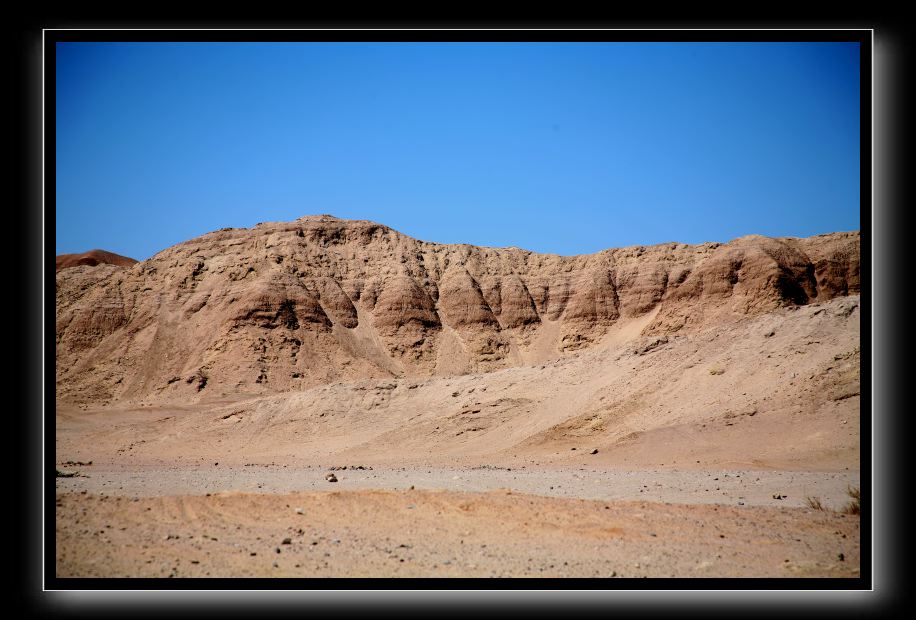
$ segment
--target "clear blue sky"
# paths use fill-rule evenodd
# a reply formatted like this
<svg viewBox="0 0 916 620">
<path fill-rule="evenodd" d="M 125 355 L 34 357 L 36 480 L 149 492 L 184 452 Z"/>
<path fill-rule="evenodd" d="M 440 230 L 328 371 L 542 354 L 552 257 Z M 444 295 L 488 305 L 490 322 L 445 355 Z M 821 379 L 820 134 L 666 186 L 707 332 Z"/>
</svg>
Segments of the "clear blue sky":
<svg viewBox="0 0 916 620">
<path fill-rule="evenodd" d="M 321 213 L 378 221 L 416 238 L 435 242 L 506 246 L 569 255 L 628 245 L 679 242 L 727 241 L 741 235 L 801 236 L 859 228 L 859 60 L 857 43 L 386 43 L 282 44 L 62 43 L 57 46 L 56 107 L 57 254 L 100 248 L 142 260 L 173 244 L 221 227 L 239 227 Z"/>
</svg>

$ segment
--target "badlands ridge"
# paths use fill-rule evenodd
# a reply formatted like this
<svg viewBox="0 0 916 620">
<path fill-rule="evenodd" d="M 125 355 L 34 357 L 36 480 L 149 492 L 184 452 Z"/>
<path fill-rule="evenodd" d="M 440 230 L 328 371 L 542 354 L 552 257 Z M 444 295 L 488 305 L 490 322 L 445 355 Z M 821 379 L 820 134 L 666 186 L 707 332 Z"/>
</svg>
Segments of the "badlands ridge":
<svg viewBox="0 0 916 620">
<path fill-rule="evenodd" d="M 725 244 L 637 246 L 572 257 L 532 253 L 524 250 L 436 244 L 415 240 L 380 224 L 311 215 L 289 223 L 263 223 L 251 229 L 222 229 L 177 245 L 133 266 L 106 264 L 66 268 L 57 272 L 57 392 L 59 401 L 73 403 L 193 402 L 233 394 L 260 395 L 296 391 L 339 381 L 466 374 L 539 364 L 596 347 L 609 332 L 626 328 L 632 338 L 686 334 L 783 309 L 801 307 L 859 293 L 859 233 L 838 233 L 807 238 L 743 237 Z"/>
</svg>

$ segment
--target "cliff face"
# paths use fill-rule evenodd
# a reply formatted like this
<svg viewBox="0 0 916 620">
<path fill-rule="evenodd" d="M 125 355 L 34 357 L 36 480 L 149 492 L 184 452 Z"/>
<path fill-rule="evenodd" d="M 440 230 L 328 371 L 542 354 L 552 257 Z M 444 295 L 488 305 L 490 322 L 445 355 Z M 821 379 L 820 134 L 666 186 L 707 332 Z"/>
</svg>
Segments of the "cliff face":
<svg viewBox="0 0 916 620">
<path fill-rule="evenodd" d="M 264 223 L 250 229 L 224 229 L 184 242 L 132 266 L 79 266 L 57 272 L 57 398 L 73 403 L 151 400 L 183 402 L 232 394 L 257 394 L 288 391 L 339 380 L 478 372 L 543 361 L 572 350 L 595 346 L 610 329 L 638 321 L 645 335 L 695 329 L 773 310 L 859 292 L 859 233 L 837 233 L 807 238 L 742 237 L 727 244 L 710 243 L 694 246 L 675 243 L 615 249 L 574 257 L 538 254 L 523 250 L 435 244 L 415 240 L 377 223 L 312 216 L 286 223 Z"/>
</svg>

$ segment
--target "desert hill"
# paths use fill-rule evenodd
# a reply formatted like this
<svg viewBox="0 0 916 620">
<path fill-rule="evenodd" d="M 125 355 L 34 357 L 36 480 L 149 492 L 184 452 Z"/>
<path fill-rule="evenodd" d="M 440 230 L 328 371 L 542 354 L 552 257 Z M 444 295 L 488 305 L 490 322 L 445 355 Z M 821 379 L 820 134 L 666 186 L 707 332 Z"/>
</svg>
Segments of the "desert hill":
<svg viewBox="0 0 916 620">
<path fill-rule="evenodd" d="M 571 257 L 535 253 L 520 249 L 437 244 L 416 240 L 374 222 L 341 220 L 330 216 L 307 216 L 291 222 L 260 224 L 250 229 L 222 229 L 168 248 L 147 260 L 129 265 L 78 266 L 57 271 L 57 393 L 60 403 L 183 403 L 300 391 L 340 381 L 441 377 L 528 367 L 599 350 L 610 340 L 651 348 L 668 337 L 703 332 L 771 313 L 859 294 L 859 232 L 792 238 L 743 237 L 724 244 L 636 246 Z"/>
<path fill-rule="evenodd" d="M 110 264 L 123 267 L 129 267 L 138 262 L 134 259 L 103 250 L 96 249 L 82 253 L 57 255 L 56 260 L 56 271 L 72 267 L 83 265 L 94 266 L 104 264 Z"/>
<path fill-rule="evenodd" d="M 601 577 L 783 576 L 860 576 L 860 506 L 847 508 L 861 479 L 861 322 L 859 233 L 836 233 L 808 238 L 744 237 L 725 243 L 644 245 L 564 258 L 525 250 L 425 243 L 371 222 L 315 216 L 205 234 L 132 265 L 79 265 L 56 272 L 57 399 L 55 417 L 57 575 L 64 576 L 574 576 Z"/>
</svg>

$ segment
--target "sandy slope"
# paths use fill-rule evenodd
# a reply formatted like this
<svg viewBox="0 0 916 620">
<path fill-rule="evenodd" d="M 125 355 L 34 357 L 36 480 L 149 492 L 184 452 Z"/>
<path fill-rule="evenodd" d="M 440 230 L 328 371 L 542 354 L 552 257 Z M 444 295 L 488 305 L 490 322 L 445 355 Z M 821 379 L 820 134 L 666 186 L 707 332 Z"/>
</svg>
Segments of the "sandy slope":
<svg viewBox="0 0 916 620">
<path fill-rule="evenodd" d="M 181 407 L 169 405 L 98 409 L 58 408 L 58 452 L 62 460 L 110 460 L 141 464 L 178 460 L 240 464 L 258 460 L 305 464 L 362 463 L 501 465 L 543 463 L 613 467 L 682 466 L 807 469 L 859 469 L 859 297 L 847 297 L 799 308 L 789 308 L 725 326 L 660 340 L 642 337 L 633 340 L 610 333 L 606 344 L 538 365 L 515 367 L 484 374 L 412 379 L 369 380 L 331 384 L 303 391 L 264 397 L 214 399 Z"/>
</svg>

